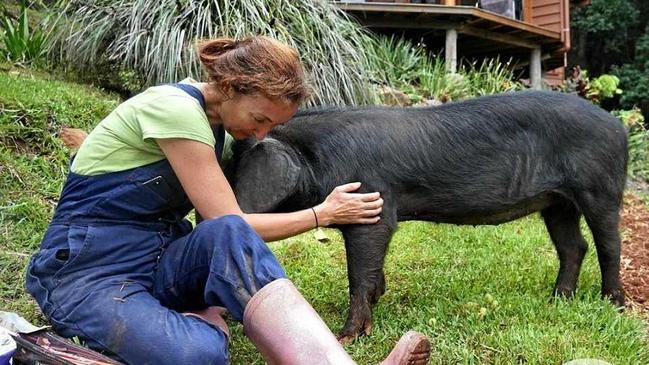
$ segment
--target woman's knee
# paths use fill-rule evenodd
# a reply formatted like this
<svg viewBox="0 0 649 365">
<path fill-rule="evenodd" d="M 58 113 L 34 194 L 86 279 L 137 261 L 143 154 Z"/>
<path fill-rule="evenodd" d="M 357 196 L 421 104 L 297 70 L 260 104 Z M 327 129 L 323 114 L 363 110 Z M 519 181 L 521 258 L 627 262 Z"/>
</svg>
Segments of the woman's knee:
<svg viewBox="0 0 649 365">
<path fill-rule="evenodd" d="M 196 227 L 196 235 L 191 239 L 198 240 L 203 250 L 212 252 L 205 252 L 205 256 L 210 255 L 211 259 L 210 265 L 212 272 L 238 286 L 244 283 L 254 283 L 253 287 L 257 287 L 260 283 L 264 284 L 275 279 L 285 277 L 284 271 L 269 247 L 241 217 L 236 215 L 228 215 L 216 219 L 204 221 Z"/>
<path fill-rule="evenodd" d="M 201 222 L 194 230 L 191 240 L 208 254 L 209 251 L 216 252 L 221 255 L 243 251 L 266 249 L 267 245 L 250 225 L 242 218 L 236 215 L 227 215 L 216 219 L 212 219 Z"/>
<path fill-rule="evenodd" d="M 197 240 L 227 244 L 232 241 L 243 237 L 250 240 L 251 238 L 262 241 L 254 229 L 241 217 L 237 215 L 228 215 L 213 219 L 206 220 L 197 225 L 192 233 Z"/>
</svg>

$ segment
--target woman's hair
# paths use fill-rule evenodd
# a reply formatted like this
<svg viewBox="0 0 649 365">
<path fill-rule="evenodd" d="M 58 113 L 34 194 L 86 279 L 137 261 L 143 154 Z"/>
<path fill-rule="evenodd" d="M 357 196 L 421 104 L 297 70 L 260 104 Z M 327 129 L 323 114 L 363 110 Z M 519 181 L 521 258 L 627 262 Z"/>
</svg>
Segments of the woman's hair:
<svg viewBox="0 0 649 365">
<path fill-rule="evenodd" d="M 296 50 L 276 40 L 263 36 L 256 36 L 238 40 L 227 38 L 219 38 L 206 41 L 199 46 L 198 53 L 201 62 L 207 71 L 211 82 L 224 93 L 231 89 L 238 93 L 246 95 L 259 93 L 271 99 L 279 99 L 299 104 L 310 97 L 310 89 L 306 81 L 305 73 Z"/>
</svg>

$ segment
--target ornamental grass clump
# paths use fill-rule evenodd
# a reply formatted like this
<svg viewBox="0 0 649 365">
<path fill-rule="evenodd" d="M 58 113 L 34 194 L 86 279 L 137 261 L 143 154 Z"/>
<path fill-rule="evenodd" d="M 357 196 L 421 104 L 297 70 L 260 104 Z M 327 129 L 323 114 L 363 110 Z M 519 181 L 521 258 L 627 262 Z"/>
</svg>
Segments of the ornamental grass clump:
<svg viewBox="0 0 649 365">
<path fill-rule="evenodd" d="M 367 37 L 364 45 L 364 49 L 371 65 L 371 73 L 372 77 L 375 82 L 383 82 L 392 87 L 403 88 L 404 86 L 418 83 L 420 77 L 427 61 L 428 56 L 425 48 L 413 45 L 412 43 L 402 38 L 394 36 L 390 37 L 381 36 L 373 38 Z"/>
<path fill-rule="evenodd" d="M 522 83 L 514 81 L 518 79 L 516 76 L 512 66 L 511 61 L 503 62 L 498 58 L 486 59 L 479 63 L 474 61 L 461 69 L 469 81 L 470 87 L 470 95 L 477 96 L 489 95 L 504 92 L 519 90 L 523 89 Z"/>
<path fill-rule="evenodd" d="M 327 1 L 251 0 L 230 1 L 220 0 L 103 0 L 86 1 L 61 0 L 52 9 L 58 15 L 49 27 L 53 32 L 48 54 L 62 65 L 70 65 L 78 71 L 86 72 L 103 63 L 117 62 L 122 70 L 133 71 L 144 80 L 143 86 L 177 81 L 189 76 L 200 79 L 201 71 L 194 45 L 202 39 L 221 37 L 241 38 L 253 35 L 266 35 L 287 43 L 299 51 L 307 70 L 312 76 L 311 81 L 315 96 L 310 104 L 363 104 L 375 100 L 368 82 L 368 61 L 362 50 L 367 34 L 341 11 Z"/>
</svg>

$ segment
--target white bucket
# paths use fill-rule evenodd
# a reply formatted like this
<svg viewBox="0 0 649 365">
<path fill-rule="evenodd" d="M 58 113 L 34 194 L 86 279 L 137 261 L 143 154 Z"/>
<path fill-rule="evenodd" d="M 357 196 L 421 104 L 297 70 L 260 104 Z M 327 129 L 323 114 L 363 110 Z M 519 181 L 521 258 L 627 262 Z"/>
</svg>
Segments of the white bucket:
<svg viewBox="0 0 649 365">
<path fill-rule="evenodd" d="M 11 364 L 11 359 L 16 349 L 16 344 L 12 337 L 10 336 L 8 331 L 1 327 L 0 328 L 0 365 L 7 365 Z"/>
<path fill-rule="evenodd" d="M 7 365 L 11 364 L 11 359 L 16 349 L 16 343 L 10 335 L 10 333 L 31 333 L 48 327 L 38 327 L 34 326 L 16 313 L 0 311 L 0 365 Z"/>
</svg>

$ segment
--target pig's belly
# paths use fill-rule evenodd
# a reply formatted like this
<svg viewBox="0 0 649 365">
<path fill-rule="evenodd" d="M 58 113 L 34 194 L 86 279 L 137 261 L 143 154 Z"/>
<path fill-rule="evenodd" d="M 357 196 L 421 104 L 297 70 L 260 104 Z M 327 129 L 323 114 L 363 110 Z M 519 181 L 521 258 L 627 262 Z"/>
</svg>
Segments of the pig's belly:
<svg viewBox="0 0 649 365">
<path fill-rule="evenodd" d="M 398 206 L 397 211 L 399 221 L 417 220 L 466 225 L 496 225 L 514 220 L 544 209 L 561 201 L 561 196 L 553 192 L 544 192 L 535 196 L 506 203 L 481 204 L 481 202 L 436 200 L 435 197 L 429 198 L 402 196 L 397 201 Z"/>
</svg>

